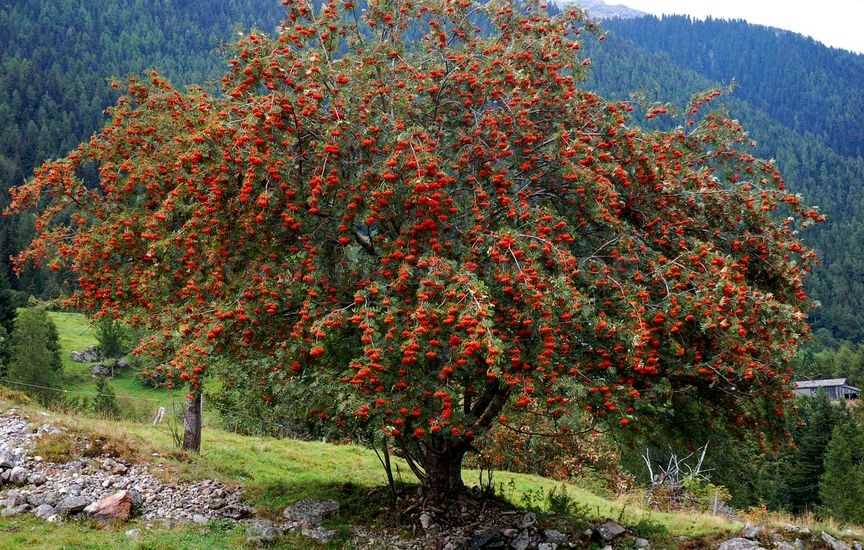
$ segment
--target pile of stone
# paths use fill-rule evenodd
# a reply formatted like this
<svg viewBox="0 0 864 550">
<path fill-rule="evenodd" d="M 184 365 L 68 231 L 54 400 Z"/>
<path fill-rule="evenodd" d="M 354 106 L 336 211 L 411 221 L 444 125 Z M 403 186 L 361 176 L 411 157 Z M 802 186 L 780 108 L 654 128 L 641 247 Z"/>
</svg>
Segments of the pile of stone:
<svg viewBox="0 0 864 550">
<path fill-rule="evenodd" d="M 27 420 L 13 412 L 0 416 L 0 475 L 4 488 L 0 493 L 0 514 L 6 516 L 29 512 L 49 521 L 59 521 L 66 517 L 83 514 L 102 520 L 127 520 L 133 513 L 145 520 L 204 523 L 217 518 L 237 520 L 251 515 L 252 510 L 243 503 L 241 491 L 211 480 L 176 484 L 165 483 L 152 474 L 149 465 L 128 463 L 109 457 L 82 458 L 63 463 L 52 463 L 30 454 L 35 439 L 46 433 L 58 432 L 57 428 L 45 425 L 34 431 Z"/>
<path fill-rule="evenodd" d="M 88 348 L 84 350 L 71 352 L 71 357 L 73 361 L 81 363 L 91 363 L 99 361 L 102 358 L 101 353 L 98 347 L 94 346 L 95 347 Z"/>
<path fill-rule="evenodd" d="M 789 524 L 780 530 L 767 528 L 763 526 L 747 524 L 736 537 L 726 540 L 720 544 L 719 550 L 765 550 L 769 549 L 782 550 L 803 550 L 807 548 L 826 548 L 830 550 L 864 550 L 864 545 L 857 541 L 845 542 L 823 531 L 815 533 L 808 528 Z"/>
<path fill-rule="evenodd" d="M 248 522 L 247 529 L 247 542 L 252 545 L 263 545 L 271 543 L 287 531 L 294 531 L 322 543 L 327 543 L 335 538 L 336 531 L 322 527 L 322 522 L 338 512 L 339 504 L 331 500 L 322 500 L 304 499 L 285 509 L 283 515 L 284 520 L 277 522 L 260 519 L 255 519 Z"/>
<path fill-rule="evenodd" d="M 98 347 L 92 347 L 84 350 L 71 352 L 71 357 L 73 361 L 81 363 L 95 363 L 91 368 L 91 375 L 95 377 L 113 377 L 118 370 L 128 369 L 131 364 L 128 357 L 123 357 L 118 359 L 112 358 L 104 358 L 101 353 Z"/>
</svg>

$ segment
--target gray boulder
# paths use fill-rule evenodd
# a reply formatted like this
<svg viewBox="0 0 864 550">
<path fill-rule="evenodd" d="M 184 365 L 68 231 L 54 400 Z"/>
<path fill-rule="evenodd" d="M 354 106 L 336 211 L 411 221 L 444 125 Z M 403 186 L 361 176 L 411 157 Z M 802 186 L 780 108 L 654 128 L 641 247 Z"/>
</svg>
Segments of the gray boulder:
<svg viewBox="0 0 864 550">
<path fill-rule="evenodd" d="M 333 540 L 337 534 L 335 530 L 326 529 L 319 526 L 314 527 L 302 527 L 301 532 L 304 536 L 325 544 Z"/>
<path fill-rule="evenodd" d="M 757 525 L 752 525 L 748 524 L 741 530 L 740 536 L 747 539 L 755 540 L 759 538 L 764 532 L 764 527 Z"/>
<path fill-rule="evenodd" d="M 54 507 L 48 504 L 41 504 L 33 510 L 34 515 L 39 518 L 45 520 L 52 516 L 56 513 Z"/>
<path fill-rule="evenodd" d="M 15 490 L 7 492 L 7 498 L 0 502 L 0 504 L 8 508 L 14 508 L 26 503 L 27 503 L 27 498 Z"/>
<path fill-rule="evenodd" d="M 823 542 L 832 550 L 851 550 L 850 546 L 843 542 L 833 537 L 827 533 L 823 531 L 820 535 Z"/>
<path fill-rule="evenodd" d="M 524 514 L 517 524 L 517 527 L 521 529 L 526 529 L 534 526 L 537 520 L 536 515 L 532 512 L 528 512 Z"/>
<path fill-rule="evenodd" d="M 246 531 L 246 540 L 249 545 L 265 545 L 273 543 L 283 532 L 272 522 L 267 520 L 256 520 L 248 525 Z"/>
<path fill-rule="evenodd" d="M 21 466 L 15 466 L 10 473 L 9 481 L 17 485 L 25 485 L 28 481 L 29 473 L 27 469 Z"/>
<path fill-rule="evenodd" d="M 530 535 L 528 531 L 522 531 L 515 539 L 511 541 L 511 548 L 514 550 L 527 550 L 531 544 L 531 539 Z"/>
<path fill-rule="evenodd" d="M 8 507 L 3 510 L 0 514 L 4 517 L 8 517 L 22 514 L 30 510 L 30 506 L 25 503 L 15 507 Z"/>
<path fill-rule="evenodd" d="M 304 499 L 285 509 L 282 515 L 287 519 L 298 522 L 303 525 L 314 527 L 318 526 L 323 520 L 337 512 L 339 508 L 338 502 L 330 500 L 321 501 L 309 499 Z"/>
<path fill-rule="evenodd" d="M 79 351 L 74 351 L 70 354 L 73 361 L 81 363 L 87 363 L 94 362 L 98 361 L 101 357 L 98 347 L 92 347 L 87 349 Z"/>
<path fill-rule="evenodd" d="M 40 486 L 44 484 L 47 480 L 46 476 L 40 473 L 33 473 L 28 478 L 28 483 L 33 485 Z"/>
<path fill-rule="evenodd" d="M 764 548 L 757 542 L 744 538 L 738 537 L 725 541 L 719 546 L 718 550 L 764 550 Z"/>
<path fill-rule="evenodd" d="M 90 504 L 90 500 L 88 498 L 80 496 L 67 496 L 61 500 L 57 506 L 57 513 L 64 515 L 70 515 L 78 513 L 82 511 Z"/>
<path fill-rule="evenodd" d="M 4 445 L 0 445 L 0 468 L 5 468 L 9 469 L 13 468 L 19 464 L 20 460 L 19 456 L 10 449 Z"/>
<path fill-rule="evenodd" d="M 563 544 L 567 543 L 568 539 L 567 535 L 559 531 L 552 529 L 547 529 L 543 531 L 546 541 L 557 544 Z"/>
<path fill-rule="evenodd" d="M 626 529 L 615 521 L 609 520 L 594 528 L 594 532 L 603 540 L 608 542 L 613 540 L 625 533 Z"/>
<path fill-rule="evenodd" d="M 103 364 L 97 364 L 91 368 L 91 375 L 98 377 L 107 377 L 112 376 L 113 372 L 110 366 Z"/>
</svg>

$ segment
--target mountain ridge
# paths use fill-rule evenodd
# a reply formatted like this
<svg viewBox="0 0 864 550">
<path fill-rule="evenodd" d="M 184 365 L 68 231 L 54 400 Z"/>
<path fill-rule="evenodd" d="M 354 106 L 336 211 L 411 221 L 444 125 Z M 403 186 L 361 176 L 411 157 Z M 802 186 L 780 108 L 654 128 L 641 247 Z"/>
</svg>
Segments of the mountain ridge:
<svg viewBox="0 0 864 550">
<path fill-rule="evenodd" d="M 575 5 L 585 10 L 592 17 L 598 19 L 603 19 L 620 18 L 625 19 L 641 17 L 647 15 L 647 13 L 619 4 L 611 4 L 607 3 L 602 0 L 558 0 L 562 6 Z"/>
</svg>

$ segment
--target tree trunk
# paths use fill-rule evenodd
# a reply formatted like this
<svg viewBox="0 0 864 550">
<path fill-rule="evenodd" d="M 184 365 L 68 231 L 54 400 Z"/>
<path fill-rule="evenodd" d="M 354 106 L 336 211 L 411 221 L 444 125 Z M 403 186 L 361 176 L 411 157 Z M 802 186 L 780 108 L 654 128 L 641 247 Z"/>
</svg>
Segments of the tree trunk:
<svg viewBox="0 0 864 550">
<path fill-rule="evenodd" d="M 468 449 L 464 444 L 442 439 L 433 443 L 420 458 L 425 474 L 422 484 L 422 489 L 425 496 L 433 502 L 442 502 L 463 492 L 465 488 L 461 475 L 461 470 L 463 459 Z"/>
<path fill-rule="evenodd" d="M 195 390 L 193 399 L 190 401 L 184 416 L 184 428 L 183 449 L 197 453 L 200 452 L 201 443 L 202 421 L 202 399 L 201 390 Z"/>
</svg>

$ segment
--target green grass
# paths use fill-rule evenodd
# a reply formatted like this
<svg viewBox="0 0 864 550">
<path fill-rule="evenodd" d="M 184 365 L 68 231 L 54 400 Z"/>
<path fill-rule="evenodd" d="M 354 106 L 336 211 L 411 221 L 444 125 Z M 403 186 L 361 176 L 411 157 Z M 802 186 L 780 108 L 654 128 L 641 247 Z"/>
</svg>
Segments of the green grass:
<svg viewBox="0 0 864 550">
<path fill-rule="evenodd" d="M 49 420 L 83 432 L 96 432 L 118 440 L 138 450 L 138 455 L 158 464 L 156 471 L 167 477 L 190 480 L 212 478 L 243 486 L 250 503 L 264 516 L 277 516 L 285 506 L 304 498 L 333 498 L 341 503 L 340 515 L 328 524 L 345 535 L 329 546 L 343 549 L 350 524 L 376 524 L 394 527 L 385 485 L 385 475 L 374 453 L 364 447 L 293 440 L 249 437 L 217 429 L 215 419 L 206 416 L 201 455 L 185 456 L 176 450 L 168 423 L 157 426 L 130 420 L 115 422 L 54 412 L 47 414 L 26 404 L 21 408 L 43 422 Z M 551 490 L 565 491 L 576 512 L 572 519 L 548 516 L 556 525 L 576 529 L 586 521 L 612 517 L 624 523 L 667 536 L 714 537 L 741 527 L 722 518 L 696 513 L 658 513 L 643 508 L 637 498 L 619 499 L 601 497 L 579 486 L 530 475 L 495 472 L 496 493 L 517 506 L 543 511 L 548 507 L 546 496 Z M 244 530 L 225 524 L 196 527 L 142 529 L 143 538 L 130 542 L 124 533 L 135 524 L 103 529 L 88 523 L 49 524 L 26 518 L 0 518 L 0 548 L 85 549 L 89 548 L 152 549 L 196 548 L 222 549 L 243 547 Z M 87 365 L 72 362 L 70 353 L 96 345 L 93 328 L 84 316 L 75 313 L 50 313 L 58 328 L 63 353 L 65 390 L 89 394 L 96 390 Z M 182 395 L 145 387 L 128 372 L 111 381 L 122 405 L 146 411 L 137 418 L 149 418 L 159 405 L 170 407 L 172 397 L 182 403 Z M 313 544 L 293 534 L 275 548 L 315 548 Z M 410 484 L 417 482 L 403 461 L 395 460 L 397 480 Z M 475 483 L 479 472 L 468 470 L 462 475 L 468 485 Z"/>
<path fill-rule="evenodd" d="M 143 450 L 142 454 L 162 464 L 161 468 L 182 479 L 213 478 L 244 486 L 249 502 L 265 515 L 278 515 L 284 507 L 303 498 L 333 498 L 342 503 L 341 518 L 332 526 L 343 527 L 355 522 L 376 521 L 386 515 L 385 475 L 374 453 L 364 447 L 295 440 L 249 437 L 212 428 L 205 429 L 201 455 L 191 457 L 177 454 L 168 427 L 129 422 L 114 422 L 52 413 L 54 420 L 79 430 L 96 432 L 118 438 L 127 438 Z M 709 536 L 731 531 L 741 526 L 719 517 L 691 512 L 681 513 L 661 513 L 645 509 L 632 499 L 609 499 L 591 493 L 583 488 L 532 475 L 496 472 L 494 477 L 499 494 L 517 506 L 529 506 L 540 511 L 547 509 L 545 496 L 554 489 L 564 489 L 578 509 L 580 520 L 615 518 L 629 525 L 645 524 L 657 526 L 671 536 L 683 535 L 692 537 Z M 396 465 L 405 483 L 416 483 L 406 465 L 397 459 Z M 478 471 L 466 470 L 463 476 L 468 485 L 478 480 Z"/>
<path fill-rule="evenodd" d="M 63 388 L 73 395 L 92 398 L 96 390 L 95 381 L 90 372 L 93 365 L 72 361 L 71 352 L 88 349 L 98 344 L 94 329 L 87 317 L 79 313 L 57 312 L 49 312 L 49 316 L 57 326 L 59 337 L 64 370 L 63 381 Z M 135 418 L 152 418 L 160 405 L 171 411 L 172 403 L 176 403 L 178 408 L 184 405 L 185 391 L 170 391 L 144 386 L 137 378 L 130 368 L 116 373 L 110 383 L 116 394 L 121 408 L 128 415 Z"/>
<path fill-rule="evenodd" d="M 221 523 L 212 523 L 206 526 L 169 529 L 157 528 L 148 529 L 141 525 L 134 523 L 115 528 L 101 528 L 89 522 L 70 522 L 59 524 L 49 524 L 30 516 L 0 518 L 0 550 L 24 549 L 39 550 L 169 550 L 231 550 L 244 547 L 245 533 L 243 528 Z M 289 535 L 268 548 L 281 549 L 319 548 L 320 546 L 296 535 Z M 126 531 L 134 528 L 141 529 L 140 537 L 132 540 L 125 535 Z"/>
</svg>

